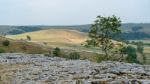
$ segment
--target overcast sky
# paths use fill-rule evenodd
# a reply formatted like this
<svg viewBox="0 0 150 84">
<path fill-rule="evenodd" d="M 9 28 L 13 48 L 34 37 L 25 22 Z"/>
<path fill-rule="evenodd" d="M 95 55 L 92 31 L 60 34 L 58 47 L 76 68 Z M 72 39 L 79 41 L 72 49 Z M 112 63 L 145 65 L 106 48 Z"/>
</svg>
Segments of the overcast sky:
<svg viewBox="0 0 150 84">
<path fill-rule="evenodd" d="M 97 15 L 108 16 L 115 14 L 117 16 L 121 18 L 123 23 L 143 23 L 145 22 L 150 23 L 150 0 L 0 0 L 0 25 L 71 25 L 84 24 L 88 24 L 92 23 Z"/>
</svg>

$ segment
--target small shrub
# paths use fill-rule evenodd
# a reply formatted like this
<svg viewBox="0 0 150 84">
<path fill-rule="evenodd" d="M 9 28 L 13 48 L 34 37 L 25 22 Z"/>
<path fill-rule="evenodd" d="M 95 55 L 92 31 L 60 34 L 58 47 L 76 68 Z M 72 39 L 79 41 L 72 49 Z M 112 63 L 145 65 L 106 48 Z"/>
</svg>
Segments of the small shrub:
<svg viewBox="0 0 150 84">
<path fill-rule="evenodd" d="M 26 36 L 27 40 L 29 40 L 30 42 L 31 38 L 29 35 L 28 35 Z"/>
<path fill-rule="evenodd" d="M 137 59 L 137 55 L 135 54 L 128 54 L 127 58 L 126 58 L 129 63 L 139 63 L 139 61 Z"/>
<path fill-rule="evenodd" d="M 60 56 L 61 55 L 61 51 L 60 48 L 56 47 L 53 51 L 53 55 L 56 56 Z"/>
<path fill-rule="evenodd" d="M 69 54 L 69 59 L 80 59 L 80 54 L 76 52 L 73 52 Z"/>
<path fill-rule="evenodd" d="M 134 47 L 130 46 L 129 46 L 125 49 L 127 49 L 126 52 L 128 56 L 127 56 L 126 60 L 131 63 L 139 63 L 139 61 L 137 59 L 136 49 Z"/>
<path fill-rule="evenodd" d="M 137 51 L 142 54 L 143 54 L 144 48 L 144 44 L 142 42 L 138 42 L 137 45 Z"/>
<path fill-rule="evenodd" d="M 6 51 L 4 49 L 0 48 L 0 53 L 4 53 Z"/>
<path fill-rule="evenodd" d="M 2 42 L 2 45 L 5 46 L 9 46 L 10 45 L 10 41 L 8 40 L 6 40 Z"/>
</svg>

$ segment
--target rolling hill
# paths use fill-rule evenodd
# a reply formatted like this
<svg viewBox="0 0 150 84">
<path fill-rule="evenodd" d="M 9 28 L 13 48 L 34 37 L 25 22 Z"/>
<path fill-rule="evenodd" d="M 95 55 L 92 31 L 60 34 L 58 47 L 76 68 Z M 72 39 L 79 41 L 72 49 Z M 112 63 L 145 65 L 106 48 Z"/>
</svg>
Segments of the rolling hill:
<svg viewBox="0 0 150 84">
<path fill-rule="evenodd" d="M 53 47 L 51 48 L 59 47 L 63 49 L 66 49 L 73 50 L 81 52 L 82 51 L 90 52 L 103 53 L 98 51 L 100 51 L 100 49 L 98 48 L 87 48 L 81 45 L 84 44 L 87 39 L 89 39 L 88 34 L 84 32 L 76 31 L 78 30 L 64 29 L 46 29 L 48 30 L 43 30 L 32 32 L 25 33 L 16 35 L 8 35 L 5 37 L 10 38 L 16 40 L 26 40 L 27 42 L 27 36 L 30 36 L 31 38 L 32 39 L 28 42 L 32 42 L 43 45 L 44 46 Z M 114 43 L 116 44 L 120 43 L 119 44 L 121 43 L 113 40 Z"/>
<path fill-rule="evenodd" d="M 70 46 L 76 46 L 81 45 L 81 43 L 85 42 L 88 38 L 87 34 L 85 33 L 74 30 L 62 29 L 47 29 L 49 30 L 44 30 L 32 32 L 25 33 L 16 35 L 8 35 L 7 37 L 12 39 L 19 40 L 26 40 L 26 37 L 27 35 L 31 37 L 32 40 L 30 41 L 33 42 L 42 43 L 48 45 L 56 47 L 58 44 L 60 47 L 60 45 L 64 46 L 62 45 L 67 46 L 65 45 Z M 54 46 L 55 44 L 56 46 Z"/>
<path fill-rule="evenodd" d="M 79 44 L 83 42 L 87 39 L 87 35 L 85 33 L 74 30 L 60 29 L 47 29 L 49 30 L 44 30 L 32 32 L 25 33 L 16 35 L 8 35 L 7 37 L 18 40 L 23 39 L 25 40 L 27 35 L 29 35 L 32 39 L 32 41 L 45 42 L 52 42 L 67 43 L 72 43 Z"/>
</svg>

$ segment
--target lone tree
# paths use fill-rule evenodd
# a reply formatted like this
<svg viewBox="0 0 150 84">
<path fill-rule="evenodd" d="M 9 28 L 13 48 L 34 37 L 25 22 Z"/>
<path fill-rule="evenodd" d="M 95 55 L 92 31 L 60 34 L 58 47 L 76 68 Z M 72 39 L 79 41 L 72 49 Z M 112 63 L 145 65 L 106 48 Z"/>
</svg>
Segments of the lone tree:
<svg viewBox="0 0 150 84">
<path fill-rule="evenodd" d="M 29 42 L 31 39 L 31 38 L 28 34 L 26 37 Z"/>
<path fill-rule="evenodd" d="M 97 18 L 94 23 L 93 25 L 92 23 L 92 25 L 89 32 L 89 37 L 92 39 L 88 40 L 87 41 L 87 45 L 92 45 L 97 47 L 101 47 L 101 48 L 105 55 L 108 61 L 110 55 L 109 54 L 110 50 L 112 49 L 114 44 L 113 45 L 112 39 L 118 37 L 121 32 L 120 25 L 121 27 L 121 22 L 120 18 L 119 18 L 114 15 L 110 17 L 107 17 L 97 16 Z"/>
<path fill-rule="evenodd" d="M 53 55 L 54 55 L 59 57 L 61 55 L 61 51 L 60 48 L 56 47 L 53 51 Z"/>
<path fill-rule="evenodd" d="M 2 42 L 2 45 L 5 46 L 9 46 L 10 45 L 10 41 L 8 40 L 6 40 Z"/>
</svg>

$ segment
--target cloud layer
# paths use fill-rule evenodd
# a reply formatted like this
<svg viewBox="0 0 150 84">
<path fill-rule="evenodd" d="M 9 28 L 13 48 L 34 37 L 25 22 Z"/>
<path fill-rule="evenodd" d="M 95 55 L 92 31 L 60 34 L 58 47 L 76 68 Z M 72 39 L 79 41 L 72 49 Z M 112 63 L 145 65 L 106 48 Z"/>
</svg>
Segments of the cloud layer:
<svg viewBox="0 0 150 84">
<path fill-rule="evenodd" d="M 109 16 L 114 14 L 120 17 L 121 17 L 122 21 L 125 22 L 150 22 L 150 0 L 0 0 L 0 24 L 3 25 L 63 25 L 82 24 L 87 24 L 92 23 L 96 16 L 99 15 Z"/>
</svg>

